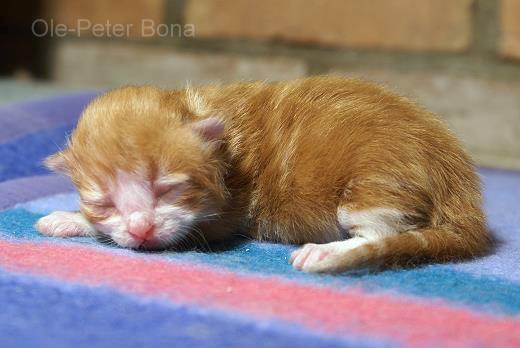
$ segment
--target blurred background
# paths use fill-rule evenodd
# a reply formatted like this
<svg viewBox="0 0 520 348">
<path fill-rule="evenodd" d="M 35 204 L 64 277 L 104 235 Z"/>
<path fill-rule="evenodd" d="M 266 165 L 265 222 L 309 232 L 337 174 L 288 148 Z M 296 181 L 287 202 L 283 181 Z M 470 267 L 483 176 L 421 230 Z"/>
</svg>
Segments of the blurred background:
<svg viewBox="0 0 520 348">
<path fill-rule="evenodd" d="M 440 114 L 463 141 L 480 165 L 520 169 L 520 0 L 179 0 L 52 0 L 22 1 L 2 0 L 0 15 L 0 103 L 58 94 L 83 89 L 103 89 L 125 84 L 156 84 L 164 87 L 181 88 L 188 82 L 195 85 L 211 82 L 226 82 L 240 80 L 282 80 L 317 74 L 338 74 L 376 80 L 417 99 L 428 108 Z"/>
</svg>

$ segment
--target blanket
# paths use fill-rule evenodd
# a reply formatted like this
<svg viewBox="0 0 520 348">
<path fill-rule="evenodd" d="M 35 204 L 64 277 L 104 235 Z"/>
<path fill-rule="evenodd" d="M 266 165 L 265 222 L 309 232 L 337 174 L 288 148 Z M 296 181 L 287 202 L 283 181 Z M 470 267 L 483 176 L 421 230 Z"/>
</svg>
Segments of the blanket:
<svg viewBox="0 0 520 348">
<path fill-rule="evenodd" d="M 42 159 L 62 147 L 84 107 L 96 94 L 88 92 L 13 104 L 0 107 L 0 345 L 4 347 L 65 346 L 83 347 L 104 346 L 145 347 L 149 346 L 246 347 L 445 346 L 520 347 L 520 173 L 494 169 L 479 168 L 484 188 L 485 208 L 490 228 L 498 241 L 495 250 L 485 257 L 458 263 L 424 265 L 420 267 L 371 273 L 348 273 L 336 275 L 307 274 L 293 269 L 288 262 L 288 256 L 295 246 L 244 240 L 234 240 L 209 250 L 142 252 L 118 248 L 84 237 L 62 239 L 40 236 L 33 226 L 37 219 L 55 210 L 77 210 L 78 197 L 68 179 L 49 173 L 41 164 Z"/>
</svg>

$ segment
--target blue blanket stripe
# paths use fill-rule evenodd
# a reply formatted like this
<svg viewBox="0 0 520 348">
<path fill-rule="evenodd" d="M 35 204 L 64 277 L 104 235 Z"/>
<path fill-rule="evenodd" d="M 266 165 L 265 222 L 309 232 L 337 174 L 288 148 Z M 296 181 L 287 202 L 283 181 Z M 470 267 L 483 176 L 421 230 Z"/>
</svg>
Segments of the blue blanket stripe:
<svg viewBox="0 0 520 348">
<path fill-rule="evenodd" d="M 362 274 L 346 274 L 341 276 L 308 274 L 294 270 L 288 263 L 287 258 L 294 247 L 286 245 L 248 241 L 221 246 L 219 250 L 211 252 L 199 252 L 195 251 L 181 252 L 140 253 L 100 244 L 92 238 L 55 239 L 42 236 L 32 227 L 36 220 L 43 215 L 30 212 L 21 208 L 15 208 L 0 213 L 0 233 L 6 238 L 18 238 L 28 240 L 43 240 L 62 243 L 80 243 L 138 256 L 150 255 L 164 259 L 177 260 L 230 270 L 246 274 L 253 273 L 262 276 L 277 276 L 301 282 L 316 284 L 325 284 L 336 287 L 361 286 L 369 291 L 406 294 L 420 298 L 438 298 L 476 310 L 498 314 L 515 315 L 520 313 L 520 284 L 494 277 L 476 276 L 441 265 L 435 265 L 405 270 L 391 270 L 378 273 Z M 57 196 L 65 206 L 72 196 L 62 194 Z M 21 206 L 26 205 L 35 209 L 35 204 L 28 203 Z"/>
<path fill-rule="evenodd" d="M 95 97 L 95 93 L 82 92 L 70 95 L 60 96 L 50 99 L 20 102 L 4 106 L 0 110 L 0 142 L 4 142 L 32 133 L 45 129 L 56 128 L 66 124 L 70 124 L 75 123 L 80 112 L 87 104 L 91 100 Z"/>
<path fill-rule="evenodd" d="M 368 347 L 378 347 L 391 346 L 391 343 L 363 337 L 344 339 L 316 333 L 284 322 L 263 320 L 253 321 L 243 317 L 189 306 L 144 299 L 119 293 L 107 288 L 99 287 L 94 288 L 60 283 L 44 278 L 0 271 L 0 334 L 2 347 L 164 347 L 168 346 L 199 347 L 343 347 L 351 346 Z M 25 312 L 20 312 L 20 308 L 27 308 Z M 30 334 L 26 331 L 31 328 Z"/>
<path fill-rule="evenodd" d="M 0 145 L 0 181 L 29 176 L 48 174 L 48 170 L 42 166 L 42 160 L 49 155 L 55 153 L 62 147 L 66 140 L 66 135 L 72 131 L 73 124 L 51 129 L 46 129 L 39 132 L 26 135 L 9 142 Z"/>
</svg>

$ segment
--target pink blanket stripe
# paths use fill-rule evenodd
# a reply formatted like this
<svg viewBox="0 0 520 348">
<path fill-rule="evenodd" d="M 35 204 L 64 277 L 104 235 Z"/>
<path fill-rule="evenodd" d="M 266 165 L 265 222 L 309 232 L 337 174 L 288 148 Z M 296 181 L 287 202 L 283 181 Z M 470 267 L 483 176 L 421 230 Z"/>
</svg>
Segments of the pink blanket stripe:
<svg viewBox="0 0 520 348">
<path fill-rule="evenodd" d="M 520 319 L 514 317 L 502 318 L 474 312 L 464 308 L 454 308 L 440 301 L 427 303 L 418 299 L 366 293 L 361 289 L 340 290 L 301 284 L 275 278 L 246 276 L 213 269 L 202 266 L 162 260 L 152 257 L 136 257 L 97 249 L 92 247 L 0 240 L 0 265 L 7 270 L 27 273 L 90 286 L 108 286 L 123 292 L 139 296 L 152 297 L 239 313 L 263 319 L 279 319 L 302 325 L 310 329 L 340 336 L 346 336 L 354 334 L 388 338 L 409 346 L 421 345 L 438 346 L 481 346 L 520 347 Z M 519 335 L 511 335 L 513 331 Z"/>
</svg>

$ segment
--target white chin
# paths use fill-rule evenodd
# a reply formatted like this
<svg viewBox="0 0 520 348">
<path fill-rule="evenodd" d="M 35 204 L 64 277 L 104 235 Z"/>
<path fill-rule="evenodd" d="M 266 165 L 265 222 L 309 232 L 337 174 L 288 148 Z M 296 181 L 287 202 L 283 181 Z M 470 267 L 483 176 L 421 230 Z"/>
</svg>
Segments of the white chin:
<svg viewBox="0 0 520 348">
<path fill-rule="evenodd" d="M 121 247 L 131 249 L 139 249 L 141 243 L 137 241 L 129 241 L 127 242 L 115 242 Z"/>
<path fill-rule="evenodd" d="M 130 236 L 126 237 L 118 237 L 110 236 L 110 237 L 114 243 L 115 242 L 119 247 L 131 249 L 138 249 L 142 243 L 141 241 L 131 238 Z"/>
</svg>

